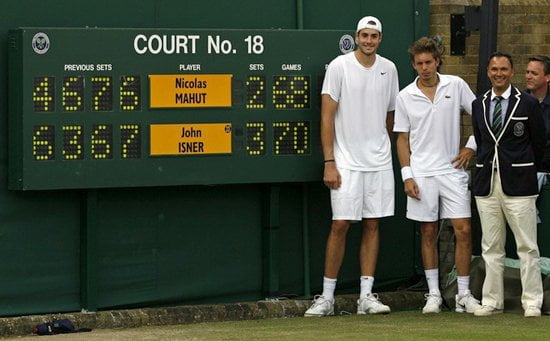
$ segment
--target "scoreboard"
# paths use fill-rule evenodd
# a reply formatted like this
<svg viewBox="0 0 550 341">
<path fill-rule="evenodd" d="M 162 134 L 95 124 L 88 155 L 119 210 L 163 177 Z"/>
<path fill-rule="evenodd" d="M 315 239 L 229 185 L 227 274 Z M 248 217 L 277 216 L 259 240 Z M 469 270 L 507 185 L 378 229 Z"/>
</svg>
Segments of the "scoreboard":
<svg viewBox="0 0 550 341">
<path fill-rule="evenodd" d="M 10 31 L 8 44 L 9 118 L 9 189 L 30 190 L 244 183 L 318 181 L 322 175 L 322 153 L 320 143 L 320 92 L 326 66 L 336 56 L 354 50 L 354 37 L 342 31 L 299 30 L 102 29 L 95 28 L 22 28 Z"/>
</svg>

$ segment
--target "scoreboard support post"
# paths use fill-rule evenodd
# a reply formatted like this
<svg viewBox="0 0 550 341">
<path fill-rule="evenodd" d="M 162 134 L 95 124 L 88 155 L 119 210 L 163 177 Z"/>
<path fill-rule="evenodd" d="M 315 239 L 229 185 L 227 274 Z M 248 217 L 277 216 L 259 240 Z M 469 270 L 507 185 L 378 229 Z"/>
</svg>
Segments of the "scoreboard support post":
<svg viewBox="0 0 550 341">
<path fill-rule="evenodd" d="M 302 193 L 302 218 L 303 258 L 303 264 L 304 288 L 303 293 L 305 299 L 311 297 L 310 260 L 310 253 L 309 220 L 309 214 L 308 210 L 309 206 L 309 198 L 307 184 L 303 183 L 301 187 Z"/>
<path fill-rule="evenodd" d="M 80 293 L 81 305 L 84 311 L 93 312 L 97 311 L 97 293 L 98 255 L 98 235 L 97 230 L 98 220 L 97 199 L 98 197 L 96 189 L 85 190 L 83 194 L 82 216 L 80 246 Z"/>
<path fill-rule="evenodd" d="M 266 190 L 266 206 L 265 219 L 266 221 L 263 233 L 263 266 L 264 270 L 263 283 L 263 290 L 266 295 L 270 296 L 279 295 L 279 273 L 280 269 L 279 265 L 278 256 L 281 251 L 281 247 L 279 238 L 280 228 L 280 202 L 280 187 L 276 185 L 270 185 Z"/>
</svg>

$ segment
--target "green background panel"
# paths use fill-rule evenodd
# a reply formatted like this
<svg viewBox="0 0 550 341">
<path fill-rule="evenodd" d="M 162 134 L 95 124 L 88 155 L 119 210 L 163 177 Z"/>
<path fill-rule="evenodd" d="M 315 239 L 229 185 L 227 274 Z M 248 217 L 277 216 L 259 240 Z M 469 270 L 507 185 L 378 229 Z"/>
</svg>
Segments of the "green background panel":
<svg viewBox="0 0 550 341">
<path fill-rule="evenodd" d="M 0 276 L 0 316 L 40 313 L 104 309 L 115 307 L 202 302 L 223 302 L 250 299 L 254 300 L 283 293 L 308 297 L 319 292 L 322 280 L 325 241 L 329 231 L 330 207 L 328 192 L 318 179 L 307 183 L 243 184 L 238 185 L 149 187 L 71 190 L 8 191 L 8 119 L 8 68 L 8 30 L 23 27 L 46 27 L 174 29 L 314 29 L 354 31 L 357 22 L 363 15 L 376 14 L 383 20 L 385 34 L 380 52 L 396 62 L 402 87 L 414 77 L 406 53 L 406 46 L 415 38 L 428 32 L 428 1 L 332 1 L 324 0 L 284 1 L 203 1 L 153 0 L 68 1 L 6 0 L 0 3 L 0 110 L 0 196 Z M 385 287 L 396 280 L 408 278 L 415 273 L 414 225 L 404 219 L 404 199 L 401 188 L 397 187 L 396 218 L 383 220 L 381 249 L 376 286 Z M 339 289 L 358 290 L 358 227 L 354 226 L 349 236 L 345 264 L 341 272 Z"/>
<path fill-rule="evenodd" d="M 19 192 L 4 192 L 0 199 L 1 214 L 0 235 L 0 256 L 3 260 L 0 264 L 1 284 L 0 315 L 28 314 L 46 311 L 80 311 L 79 266 L 79 230 L 80 198 L 79 193 L 45 192 L 37 192 L 32 195 L 23 195 Z"/>
<path fill-rule="evenodd" d="M 99 300 L 98 305 L 107 307 L 125 306 L 128 302 L 149 303 L 156 301 L 193 300 L 205 297 L 216 297 L 234 294 L 248 295 L 261 291 L 261 279 L 253 275 L 261 272 L 261 193 L 253 186 L 242 186 L 237 192 L 224 187 L 201 188 L 197 187 L 173 187 L 160 192 L 152 189 L 104 191 L 98 198 L 98 210 L 102 213 L 98 223 L 98 255 Z M 121 212 L 119 202 L 132 201 L 136 204 Z M 221 207 L 229 214 L 212 214 L 213 210 Z M 245 264 L 248 271 L 242 271 Z M 188 195 L 182 197 L 182 191 Z"/>
</svg>

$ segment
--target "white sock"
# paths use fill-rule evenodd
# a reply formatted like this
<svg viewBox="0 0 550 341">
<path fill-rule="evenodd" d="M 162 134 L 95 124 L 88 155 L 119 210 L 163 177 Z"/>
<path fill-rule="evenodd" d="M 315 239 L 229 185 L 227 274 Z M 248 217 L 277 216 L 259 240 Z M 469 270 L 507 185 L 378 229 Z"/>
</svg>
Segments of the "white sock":
<svg viewBox="0 0 550 341">
<path fill-rule="evenodd" d="M 427 269 L 429 270 L 425 270 L 425 275 L 429 290 L 429 294 L 435 295 L 439 295 L 440 297 L 439 282 L 439 270 L 437 269 Z"/>
<path fill-rule="evenodd" d="M 323 296 L 328 300 L 333 300 L 334 298 L 334 293 L 336 286 L 337 279 L 332 279 L 325 277 L 323 277 L 323 291 L 322 296 Z"/>
<path fill-rule="evenodd" d="M 361 276 L 360 279 L 360 289 L 361 287 L 360 294 L 360 298 L 363 298 L 371 294 L 374 281 L 374 277 L 370 276 Z"/>
<path fill-rule="evenodd" d="M 469 276 L 457 276 L 458 291 L 458 295 L 461 296 L 463 296 L 469 288 Z"/>
</svg>

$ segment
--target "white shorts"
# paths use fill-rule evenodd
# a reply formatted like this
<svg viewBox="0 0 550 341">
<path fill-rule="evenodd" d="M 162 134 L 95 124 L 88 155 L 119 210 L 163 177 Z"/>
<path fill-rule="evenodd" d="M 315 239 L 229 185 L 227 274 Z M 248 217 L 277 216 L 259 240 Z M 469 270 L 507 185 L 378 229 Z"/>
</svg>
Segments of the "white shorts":
<svg viewBox="0 0 550 341">
<path fill-rule="evenodd" d="M 468 189 L 468 183 L 469 175 L 464 171 L 458 171 L 453 173 L 426 177 L 418 177 L 414 179 L 419 189 L 420 200 L 409 197 L 407 197 L 407 218 L 422 222 L 432 222 L 443 219 L 467 218 L 471 217 L 470 193 Z"/>
<path fill-rule="evenodd" d="M 341 186 L 336 190 L 331 189 L 331 201 L 333 216 L 333 220 L 339 220 L 360 221 L 364 218 L 379 218 L 394 215 L 394 177 L 393 170 L 373 171 L 365 172 L 338 168 L 341 178 Z"/>
</svg>

